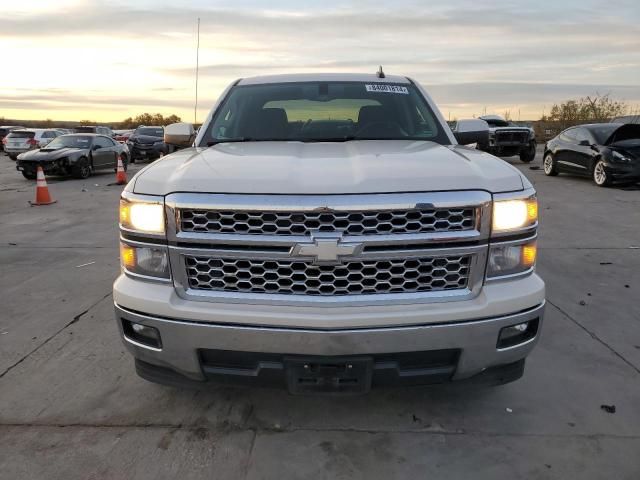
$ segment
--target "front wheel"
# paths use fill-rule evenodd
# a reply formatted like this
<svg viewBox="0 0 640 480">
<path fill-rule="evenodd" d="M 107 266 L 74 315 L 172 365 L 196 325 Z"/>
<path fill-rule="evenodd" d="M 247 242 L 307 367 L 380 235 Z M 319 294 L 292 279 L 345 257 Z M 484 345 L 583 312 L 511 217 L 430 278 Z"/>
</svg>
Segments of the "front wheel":
<svg viewBox="0 0 640 480">
<path fill-rule="evenodd" d="M 527 163 L 529 163 L 535 159 L 536 151 L 536 143 L 534 142 L 530 142 L 528 146 L 525 149 L 521 150 L 519 156 L 522 162 Z"/>
<path fill-rule="evenodd" d="M 601 160 L 595 164 L 593 171 L 593 179 L 597 186 L 606 187 L 611 185 L 611 180 L 610 175 L 606 171 L 605 163 Z"/>
<path fill-rule="evenodd" d="M 81 158 L 72 166 L 71 171 L 72 175 L 76 178 L 81 179 L 87 179 L 91 174 L 91 168 L 89 163 L 86 158 Z"/>
<path fill-rule="evenodd" d="M 24 170 L 21 172 L 24 177 L 25 178 L 29 180 L 34 180 L 38 177 L 37 176 L 35 171 L 28 171 Z"/>
<path fill-rule="evenodd" d="M 543 162 L 543 166 L 544 172 L 547 176 L 557 176 L 559 172 L 558 171 L 556 163 L 551 153 L 547 153 L 544 158 Z"/>
</svg>

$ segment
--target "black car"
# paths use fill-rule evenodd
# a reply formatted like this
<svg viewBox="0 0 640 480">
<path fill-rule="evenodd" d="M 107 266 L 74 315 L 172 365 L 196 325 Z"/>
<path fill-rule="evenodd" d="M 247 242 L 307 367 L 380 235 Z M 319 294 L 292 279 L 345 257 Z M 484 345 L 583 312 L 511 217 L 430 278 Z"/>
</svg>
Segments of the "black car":
<svg viewBox="0 0 640 480">
<path fill-rule="evenodd" d="M 545 174 L 553 177 L 559 173 L 570 173 L 591 176 L 596 184 L 600 186 L 608 186 L 616 182 L 630 183 L 640 181 L 640 124 L 605 123 L 576 126 L 565 130 L 545 144 L 543 165 Z"/>
<path fill-rule="evenodd" d="M 51 141 L 46 147 L 21 154 L 18 157 L 16 168 L 28 179 L 36 179 L 37 165 L 41 166 L 46 174 L 63 175 L 70 174 L 77 178 L 86 179 L 95 170 L 104 168 L 117 169 L 118 156 L 122 157 L 125 170 L 128 163 L 128 151 L 127 147 L 104 135 L 88 134 L 70 134 L 60 136 Z"/>
<path fill-rule="evenodd" d="M 168 145 L 164 143 L 164 128 L 161 126 L 139 126 L 128 139 L 127 144 L 131 153 L 131 164 L 140 159 L 146 159 L 153 160 L 162 157 L 170 152 Z"/>
</svg>

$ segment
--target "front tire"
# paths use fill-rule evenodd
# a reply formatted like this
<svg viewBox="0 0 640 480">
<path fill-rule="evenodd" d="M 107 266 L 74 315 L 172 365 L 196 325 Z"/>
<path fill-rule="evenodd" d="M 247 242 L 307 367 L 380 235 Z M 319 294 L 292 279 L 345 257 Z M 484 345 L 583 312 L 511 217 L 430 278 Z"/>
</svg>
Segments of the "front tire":
<svg viewBox="0 0 640 480">
<path fill-rule="evenodd" d="M 26 171 L 24 170 L 21 172 L 24 177 L 25 178 L 29 180 L 34 180 L 38 177 L 37 176 L 35 171 Z"/>
<path fill-rule="evenodd" d="M 543 162 L 544 173 L 548 176 L 557 176 L 559 172 L 553 155 L 550 152 L 545 155 Z"/>
<path fill-rule="evenodd" d="M 530 142 L 528 146 L 523 150 L 521 150 L 519 156 L 521 161 L 525 163 L 529 163 L 533 161 L 535 159 L 536 153 L 536 148 L 537 146 L 535 142 Z"/>
<path fill-rule="evenodd" d="M 596 184 L 601 187 L 607 187 L 611 185 L 611 179 L 610 175 L 606 172 L 606 168 L 604 162 L 600 159 L 595 165 L 593 169 L 593 179 Z"/>
<path fill-rule="evenodd" d="M 71 168 L 71 172 L 74 177 L 80 179 L 87 179 L 91 174 L 91 168 L 88 159 L 83 157 L 78 160 Z"/>
</svg>

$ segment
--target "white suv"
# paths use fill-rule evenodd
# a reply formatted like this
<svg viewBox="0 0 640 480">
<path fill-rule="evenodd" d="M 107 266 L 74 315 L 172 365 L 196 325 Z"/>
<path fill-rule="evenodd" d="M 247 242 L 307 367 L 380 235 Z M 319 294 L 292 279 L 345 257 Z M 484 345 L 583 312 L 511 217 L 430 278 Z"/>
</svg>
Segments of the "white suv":
<svg viewBox="0 0 640 480">
<path fill-rule="evenodd" d="M 460 122 L 455 137 L 427 93 L 409 77 L 355 74 L 310 74 L 247 78 L 237 81 L 224 92 L 194 139 L 191 125 L 176 124 L 165 127 L 165 143 L 192 147 L 173 153 L 141 170 L 124 189 L 120 209 L 121 274 L 114 284 L 115 314 L 123 341 L 135 358 L 139 376 L 166 384 L 203 384 L 216 381 L 279 385 L 294 393 L 358 393 L 380 385 L 414 385 L 471 379 L 496 384 L 520 378 L 526 357 L 540 336 L 545 300 L 544 283 L 535 272 L 538 203 L 532 185 L 517 169 L 490 154 L 458 145 L 488 140 L 487 123 L 476 120 L 477 132 Z"/>
<path fill-rule="evenodd" d="M 3 141 L 5 151 L 12 160 L 16 160 L 19 154 L 30 150 L 44 147 L 51 141 L 62 133 L 55 129 L 39 129 L 22 129 L 14 130 L 5 137 Z"/>
</svg>

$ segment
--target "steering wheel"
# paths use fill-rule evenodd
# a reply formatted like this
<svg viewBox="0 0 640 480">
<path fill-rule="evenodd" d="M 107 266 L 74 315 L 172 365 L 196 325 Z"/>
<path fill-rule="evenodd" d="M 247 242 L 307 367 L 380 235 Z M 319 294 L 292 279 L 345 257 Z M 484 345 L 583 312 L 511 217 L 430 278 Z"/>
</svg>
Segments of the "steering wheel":
<svg viewBox="0 0 640 480">
<path fill-rule="evenodd" d="M 359 129 L 354 133 L 357 138 L 361 136 L 366 137 L 405 137 L 409 135 L 397 122 L 391 121 L 379 121 L 375 122 L 369 123 Z"/>
</svg>

